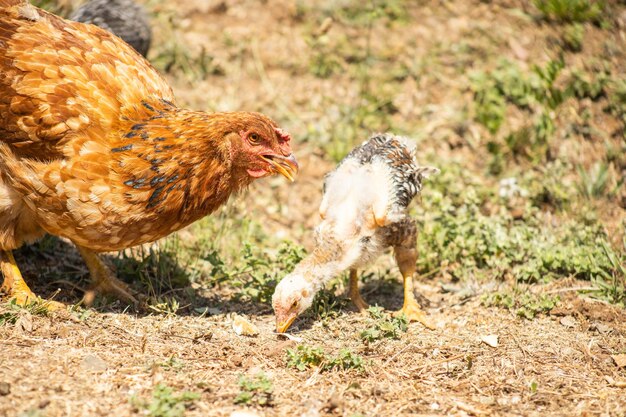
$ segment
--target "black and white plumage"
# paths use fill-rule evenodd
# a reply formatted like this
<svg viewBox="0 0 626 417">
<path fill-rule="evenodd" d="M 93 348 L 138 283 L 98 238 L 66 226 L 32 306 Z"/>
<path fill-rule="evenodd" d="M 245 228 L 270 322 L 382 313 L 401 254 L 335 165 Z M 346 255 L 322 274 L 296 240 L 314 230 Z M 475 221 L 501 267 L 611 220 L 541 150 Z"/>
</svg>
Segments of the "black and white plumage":
<svg viewBox="0 0 626 417">
<path fill-rule="evenodd" d="M 107 30 L 122 39 L 131 46 L 138 52 L 145 57 L 150 47 L 152 34 L 147 13 L 143 7 L 132 0 L 90 0 L 79 8 L 71 15 L 70 19 L 79 22 L 93 24 Z"/>
<path fill-rule="evenodd" d="M 273 299 L 278 331 L 284 331 L 296 317 L 310 306 L 314 296 L 326 282 L 345 270 L 351 270 L 350 296 L 360 310 L 367 306 L 358 293 L 356 270 L 369 264 L 390 247 L 394 249 L 396 260 L 405 280 L 405 307 L 403 311 L 408 317 L 425 323 L 424 317 L 412 294 L 412 281 L 417 257 L 416 244 L 417 228 L 415 222 L 408 214 L 409 204 L 422 189 L 422 180 L 439 170 L 434 168 L 420 166 L 415 159 L 415 146 L 408 139 L 390 134 L 377 134 L 349 153 L 340 163 L 337 168 L 325 177 L 324 194 L 320 207 L 321 222 L 316 229 L 316 248 L 277 286 Z"/>
</svg>

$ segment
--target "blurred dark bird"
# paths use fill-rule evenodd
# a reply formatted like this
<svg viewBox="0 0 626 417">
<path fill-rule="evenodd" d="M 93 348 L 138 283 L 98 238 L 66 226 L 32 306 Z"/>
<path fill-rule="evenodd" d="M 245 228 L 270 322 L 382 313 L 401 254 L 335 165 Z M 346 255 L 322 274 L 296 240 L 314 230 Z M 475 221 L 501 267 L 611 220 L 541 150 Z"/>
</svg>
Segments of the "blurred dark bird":
<svg viewBox="0 0 626 417">
<path fill-rule="evenodd" d="M 151 43 L 151 30 L 148 16 L 144 8 L 132 0 L 90 0 L 75 11 L 69 19 L 79 22 L 93 24 L 111 32 L 122 39 L 134 48 L 137 52 L 146 57 Z"/>
<path fill-rule="evenodd" d="M 0 0 L 0 268 L 5 278 L 0 291 L 20 304 L 26 304 L 36 299 L 21 275 L 11 251 L 48 233 L 73 241 L 87 263 L 96 290 L 112 293 L 127 301 L 136 301 L 125 284 L 118 280 L 97 256 L 97 252 L 114 251 L 155 241 L 213 212 L 233 195 L 247 188 L 256 179 L 279 173 L 292 180 L 299 169 L 291 150 L 290 136 L 263 114 L 246 112 L 206 113 L 178 107 L 170 87 L 151 65 L 127 44 L 109 32 L 96 26 L 66 20 L 37 8 L 23 0 Z"/>
<path fill-rule="evenodd" d="M 387 134 L 380 134 L 372 137 L 347 155 L 336 169 L 327 175 L 324 186 L 324 194 L 320 207 L 321 222 L 315 230 L 316 245 L 311 254 L 297 265 L 293 272 L 285 277 L 278 285 L 273 296 L 273 306 L 276 317 L 276 330 L 283 333 L 299 315 L 312 305 L 315 294 L 331 279 L 346 270 L 350 270 L 349 296 L 360 311 L 368 307 L 358 291 L 357 270 L 372 262 L 388 248 L 393 248 L 396 262 L 404 279 L 404 304 L 401 312 L 411 321 L 419 321 L 428 327 L 432 327 L 416 300 L 413 291 L 413 277 L 416 271 L 417 249 L 417 227 L 414 219 L 409 216 L 408 207 L 412 200 L 422 190 L 422 180 L 432 174 L 440 171 L 436 168 L 419 166 L 415 159 L 415 146 L 405 138 Z"/>
</svg>

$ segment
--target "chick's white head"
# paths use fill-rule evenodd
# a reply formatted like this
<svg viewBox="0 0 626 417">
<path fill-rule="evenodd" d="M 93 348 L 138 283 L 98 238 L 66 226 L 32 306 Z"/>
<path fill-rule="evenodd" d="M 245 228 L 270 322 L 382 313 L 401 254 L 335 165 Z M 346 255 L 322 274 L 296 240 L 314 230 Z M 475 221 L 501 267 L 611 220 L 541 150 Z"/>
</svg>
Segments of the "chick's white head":
<svg viewBox="0 0 626 417">
<path fill-rule="evenodd" d="M 313 283 L 308 281 L 301 273 L 293 272 L 285 277 L 277 286 L 273 295 L 272 303 L 276 319 L 276 330 L 281 333 L 286 331 L 295 319 L 303 312 L 311 306 L 316 292 Z"/>
</svg>

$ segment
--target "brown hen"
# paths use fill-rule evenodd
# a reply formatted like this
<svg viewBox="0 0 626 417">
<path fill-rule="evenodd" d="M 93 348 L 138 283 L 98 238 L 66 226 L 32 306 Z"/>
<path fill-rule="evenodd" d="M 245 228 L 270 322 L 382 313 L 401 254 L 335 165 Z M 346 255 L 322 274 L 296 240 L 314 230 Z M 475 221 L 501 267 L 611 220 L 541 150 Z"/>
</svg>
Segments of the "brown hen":
<svg viewBox="0 0 626 417">
<path fill-rule="evenodd" d="M 145 59 L 117 37 L 98 27 L 64 20 L 20 0 L 0 0 L 0 266 L 4 275 L 3 292 L 22 305 L 36 299 L 21 276 L 10 251 L 47 233 L 68 238 L 75 243 L 88 266 L 96 290 L 111 292 L 128 301 L 136 301 L 125 285 L 114 277 L 95 253 L 117 250 L 157 240 L 214 211 L 232 195 L 246 187 L 255 179 L 279 172 L 292 181 L 298 169 L 290 147 L 290 137 L 263 114 L 240 112 L 207 114 L 177 107 L 170 87 Z"/>
</svg>

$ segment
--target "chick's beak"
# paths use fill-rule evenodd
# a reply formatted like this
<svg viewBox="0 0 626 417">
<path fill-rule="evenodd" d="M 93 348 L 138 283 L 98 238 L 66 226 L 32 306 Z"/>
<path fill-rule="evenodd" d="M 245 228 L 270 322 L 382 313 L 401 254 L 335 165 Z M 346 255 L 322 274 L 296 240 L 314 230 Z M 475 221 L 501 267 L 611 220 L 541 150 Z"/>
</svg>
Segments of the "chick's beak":
<svg viewBox="0 0 626 417">
<path fill-rule="evenodd" d="M 269 163 L 273 171 L 282 175 L 292 182 L 294 181 L 299 169 L 297 161 L 293 153 L 286 157 L 278 155 L 261 155 L 261 159 Z"/>
<path fill-rule="evenodd" d="M 278 317 L 277 315 L 276 322 L 276 330 L 278 333 L 282 333 L 286 332 L 297 316 L 295 315 L 296 314 L 285 317 Z"/>
</svg>

